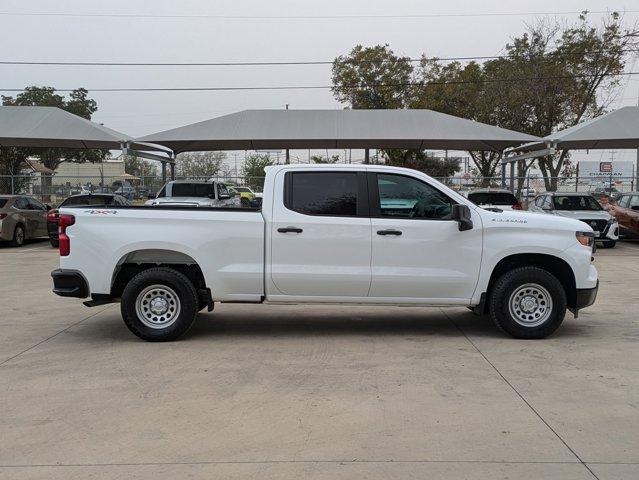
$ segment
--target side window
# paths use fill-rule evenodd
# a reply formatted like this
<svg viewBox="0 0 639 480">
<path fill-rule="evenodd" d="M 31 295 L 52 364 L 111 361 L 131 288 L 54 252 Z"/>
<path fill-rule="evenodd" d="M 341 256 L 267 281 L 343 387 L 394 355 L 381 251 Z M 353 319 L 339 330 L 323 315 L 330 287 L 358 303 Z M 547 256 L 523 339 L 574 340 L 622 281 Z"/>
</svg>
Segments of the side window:
<svg viewBox="0 0 639 480">
<path fill-rule="evenodd" d="M 29 205 L 27 199 L 23 197 L 18 197 L 15 201 L 13 206 L 17 209 L 21 210 L 25 210 L 29 209 Z"/>
<path fill-rule="evenodd" d="M 628 208 L 634 209 L 634 207 L 639 207 L 639 195 L 633 195 L 630 199 L 629 203 Z"/>
<path fill-rule="evenodd" d="M 550 195 L 546 195 L 543 197 L 542 208 L 547 209 L 552 209 L 553 205 L 552 204 L 552 198 Z"/>
<path fill-rule="evenodd" d="M 629 200 L 630 200 L 630 196 L 626 195 L 624 195 L 620 197 L 617 202 L 618 206 L 624 208 L 628 208 Z"/>
<path fill-rule="evenodd" d="M 331 216 L 357 216 L 358 196 L 358 176 L 356 172 L 291 172 L 286 174 L 285 185 L 285 206 L 291 210 L 308 215 Z"/>
<path fill-rule="evenodd" d="M 544 196 L 540 196 L 535 199 L 535 205 L 538 207 L 542 207 L 543 202 L 545 197 Z"/>
<path fill-rule="evenodd" d="M 46 210 L 46 208 L 43 204 L 36 200 L 31 198 L 28 198 L 29 206 L 32 210 L 42 211 Z"/>
<path fill-rule="evenodd" d="M 166 186 L 163 186 L 159 193 L 157 194 L 157 198 L 167 197 L 166 196 Z"/>
<path fill-rule="evenodd" d="M 428 184 L 412 177 L 394 174 L 377 174 L 377 183 L 379 194 L 379 216 L 384 217 L 427 219 L 450 219 L 454 202 L 441 192 Z"/>
<path fill-rule="evenodd" d="M 218 199 L 220 195 L 229 195 L 229 192 L 225 184 L 221 183 L 217 183 L 217 187 Z"/>
</svg>

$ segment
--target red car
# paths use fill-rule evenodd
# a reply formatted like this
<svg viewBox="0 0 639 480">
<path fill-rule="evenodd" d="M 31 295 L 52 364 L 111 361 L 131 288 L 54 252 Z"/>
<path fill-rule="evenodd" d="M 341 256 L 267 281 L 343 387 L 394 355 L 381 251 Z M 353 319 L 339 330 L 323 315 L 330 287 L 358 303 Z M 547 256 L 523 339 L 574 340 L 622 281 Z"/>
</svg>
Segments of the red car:
<svg viewBox="0 0 639 480">
<path fill-rule="evenodd" d="M 639 192 L 632 192 L 630 193 L 625 193 L 618 197 L 616 201 L 610 204 L 608 208 L 609 213 L 615 217 L 620 225 L 621 233 L 634 236 L 639 236 Z"/>
</svg>

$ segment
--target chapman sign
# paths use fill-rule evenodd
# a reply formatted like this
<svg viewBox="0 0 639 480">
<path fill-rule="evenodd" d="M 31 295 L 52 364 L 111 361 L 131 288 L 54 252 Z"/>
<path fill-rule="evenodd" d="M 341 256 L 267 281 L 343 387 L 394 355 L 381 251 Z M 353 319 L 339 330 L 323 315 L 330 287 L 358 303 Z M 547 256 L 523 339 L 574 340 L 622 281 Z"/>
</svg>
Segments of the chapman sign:
<svg viewBox="0 0 639 480">
<path fill-rule="evenodd" d="M 579 177 L 583 179 L 602 180 L 604 181 L 612 177 L 613 180 L 630 179 L 634 176 L 634 167 L 633 162 L 627 161 L 614 161 L 616 162 L 604 161 L 600 162 L 596 161 L 581 161 L 578 163 L 579 169 Z"/>
</svg>

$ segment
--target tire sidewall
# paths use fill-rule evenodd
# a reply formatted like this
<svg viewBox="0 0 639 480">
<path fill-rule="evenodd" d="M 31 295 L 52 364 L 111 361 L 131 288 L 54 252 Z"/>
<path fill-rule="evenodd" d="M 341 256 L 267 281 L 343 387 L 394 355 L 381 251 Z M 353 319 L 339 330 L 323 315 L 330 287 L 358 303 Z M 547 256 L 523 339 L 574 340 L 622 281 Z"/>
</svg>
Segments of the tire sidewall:
<svg viewBox="0 0 639 480">
<path fill-rule="evenodd" d="M 491 295 L 490 312 L 495 324 L 504 331 L 514 337 L 525 339 L 537 339 L 544 338 L 553 333 L 562 324 L 566 311 L 566 294 L 562 285 L 556 277 L 541 268 L 533 267 L 521 267 L 506 273 L 497 281 Z M 533 327 L 527 327 L 517 323 L 510 312 L 509 303 L 512 293 L 520 286 L 528 283 L 535 283 L 545 288 L 551 296 L 553 305 L 549 318 L 543 324 Z"/>
<path fill-rule="evenodd" d="M 16 247 L 20 247 L 23 246 L 26 238 L 26 232 L 24 227 L 22 224 L 18 224 L 14 229 L 14 233 L 12 241 L 12 245 Z M 19 229 L 22 233 L 22 238 L 20 242 L 18 239 L 19 237 L 18 234 Z"/>
<path fill-rule="evenodd" d="M 146 270 L 135 276 L 125 287 L 121 300 L 121 311 L 123 319 L 128 328 L 138 337 L 148 341 L 169 341 L 177 339 L 189 330 L 195 319 L 197 312 L 198 302 L 196 290 L 186 276 L 172 269 L 159 267 Z M 143 290 L 152 285 L 164 285 L 172 289 L 178 296 L 180 303 L 180 312 L 175 322 L 165 328 L 159 329 L 152 328 L 144 324 L 138 317 L 136 303 L 138 296 Z"/>
</svg>

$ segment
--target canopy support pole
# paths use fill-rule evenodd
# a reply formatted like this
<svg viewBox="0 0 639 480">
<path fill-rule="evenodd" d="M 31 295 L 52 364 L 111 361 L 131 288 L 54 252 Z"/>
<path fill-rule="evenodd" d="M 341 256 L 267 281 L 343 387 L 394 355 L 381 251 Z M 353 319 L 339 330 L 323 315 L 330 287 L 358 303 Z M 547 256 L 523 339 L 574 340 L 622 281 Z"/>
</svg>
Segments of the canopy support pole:
<svg viewBox="0 0 639 480">
<path fill-rule="evenodd" d="M 369 164 L 370 162 L 370 149 L 366 148 L 365 151 L 365 155 L 364 164 Z"/>
</svg>

